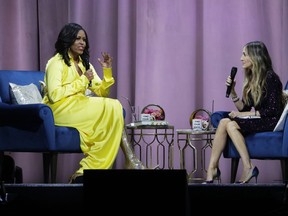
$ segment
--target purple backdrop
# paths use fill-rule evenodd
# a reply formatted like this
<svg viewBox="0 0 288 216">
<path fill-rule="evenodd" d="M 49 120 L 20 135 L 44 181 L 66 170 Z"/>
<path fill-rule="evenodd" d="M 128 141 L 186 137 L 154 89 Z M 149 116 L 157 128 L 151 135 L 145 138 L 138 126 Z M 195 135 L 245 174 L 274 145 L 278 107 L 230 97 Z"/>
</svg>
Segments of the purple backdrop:
<svg viewBox="0 0 288 216">
<path fill-rule="evenodd" d="M 216 110 L 230 110 L 235 108 L 230 99 L 225 98 L 225 80 L 233 66 L 238 67 L 237 82 L 238 95 L 240 94 L 242 77 L 240 57 L 243 45 L 252 40 L 261 40 L 265 42 L 271 54 L 276 72 L 280 75 L 284 85 L 288 79 L 288 74 L 286 70 L 288 66 L 288 0 L 243 0 L 239 1 L 223 0 L 180 0 L 64 0 L 27 0 L 23 1 L 15 0 L 0 0 L 0 23 L 2 31 L 0 38 L 1 45 L 0 56 L 0 69 L 20 69 L 43 70 L 48 59 L 53 55 L 55 42 L 61 27 L 68 22 L 77 22 L 84 26 L 88 32 L 91 45 L 91 61 L 102 76 L 97 60 L 103 50 L 111 53 L 114 60 L 113 67 L 116 84 L 113 88 L 111 97 L 120 99 L 125 109 L 129 111 L 128 103 L 122 96 L 128 97 L 140 109 L 148 104 L 152 103 L 161 105 L 165 110 L 167 121 L 175 126 L 175 129 L 189 128 L 189 116 L 195 110 L 201 108 L 211 111 Z M 42 158 L 40 154 L 24 153 L 13 154 L 17 164 L 23 168 L 24 182 L 42 182 Z M 72 155 L 60 155 L 58 163 L 58 182 L 67 182 L 69 177 L 78 167 L 79 160 L 83 156 L 78 154 Z M 259 182 L 272 182 L 281 179 L 280 165 L 278 161 L 253 161 L 260 169 Z M 222 182 L 229 182 L 230 162 L 225 159 L 221 159 Z M 177 148 L 175 135 L 175 151 L 174 164 L 175 168 L 179 168 L 179 152 Z M 116 168 L 123 168 L 123 156 L 120 152 L 116 162 Z M 130 122 L 131 118 L 128 112 L 126 123 Z"/>
</svg>

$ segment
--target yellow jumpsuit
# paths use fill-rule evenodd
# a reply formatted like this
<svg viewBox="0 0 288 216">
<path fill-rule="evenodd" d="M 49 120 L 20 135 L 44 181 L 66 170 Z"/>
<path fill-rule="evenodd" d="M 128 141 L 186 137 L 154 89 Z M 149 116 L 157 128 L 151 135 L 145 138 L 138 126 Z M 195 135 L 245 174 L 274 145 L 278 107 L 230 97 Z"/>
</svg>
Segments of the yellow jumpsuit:
<svg viewBox="0 0 288 216">
<path fill-rule="evenodd" d="M 52 108 L 56 125 L 73 127 L 79 130 L 81 142 L 80 146 L 85 156 L 80 162 L 80 167 L 76 173 L 83 174 L 83 169 L 107 169 L 111 168 L 116 157 L 120 146 L 124 123 L 122 106 L 117 99 L 107 98 L 110 92 L 110 88 L 115 82 L 113 77 L 111 68 L 103 68 L 103 81 L 97 74 L 94 67 L 90 63 L 90 68 L 93 70 L 94 76 L 91 87 L 88 87 L 89 81 L 85 75 L 79 75 L 76 68 L 75 63 L 70 57 L 71 67 L 67 66 L 59 54 L 55 54 L 47 63 L 45 71 L 46 71 L 44 81 L 46 85 L 43 102 Z M 89 97 L 84 94 L 88 88 L 99 97 Z M 86 71 L 81 59 L 78 65 L 83 72 Z"/>
</svg>

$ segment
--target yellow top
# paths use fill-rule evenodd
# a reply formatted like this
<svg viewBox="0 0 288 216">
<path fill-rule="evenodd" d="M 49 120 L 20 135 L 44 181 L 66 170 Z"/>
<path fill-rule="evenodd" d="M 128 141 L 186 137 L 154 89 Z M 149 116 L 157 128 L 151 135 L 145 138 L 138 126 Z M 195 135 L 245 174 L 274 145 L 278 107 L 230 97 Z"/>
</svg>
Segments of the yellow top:
<svg viewBox="0 0 288 216">
<path fill-rule="evenodd" d="M 60 55 L 56 53 L 48 62 L 46 66 L 46 73 L 43 81 L 46 83 L 45 94 L 42 102 L 51 107 L 54 115 L 55 124 L 61 126 L 67 126 L 76 128 L 80 132 L 81 148 L 86 157 L 81 160 L 80 165 L 80 169 L 76 172 L 83 173 L 83 169 L 102 169 L 111 168 L 119 150 L 124 123 L 122 106 L 118 100 L 109 98 L 110 88 L 115 82 L 113 77 L 111 68 L 103 68 L 103 80 L 98 76 L 92 64 L 89 67 L 93 70 L 94 76 L 91 87 L 89 87 L 89 81 L 85 75 L 79 75 L 76 68 L 75 63 L 70 57 L 71 66 L 68 67 Z M 87 87 L 98 96 L 90 97 L 85 95 Z M 86 70 L 80 58 L 78 65 L 83 72 Z"/>
</svg>

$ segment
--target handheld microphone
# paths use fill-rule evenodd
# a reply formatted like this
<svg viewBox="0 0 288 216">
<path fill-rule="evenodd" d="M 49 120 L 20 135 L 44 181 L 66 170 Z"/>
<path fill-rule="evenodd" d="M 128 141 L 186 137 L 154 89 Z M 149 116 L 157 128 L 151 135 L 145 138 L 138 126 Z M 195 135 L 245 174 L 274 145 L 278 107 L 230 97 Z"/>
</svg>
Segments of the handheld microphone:
<svg viewBox="0 0 288 216">
<path fill-rule="evenodd" d="M 90 69 L 89 58 L 90 57 L 87 57 L 84 59 L 85 65 L 86 70 Z M 89 87 L 93 86 L 92 85 L 92 81 L 90 79 L 89 83 Z"/>
<path fill-rule="evenodd" d="M 233 85 L 234 79 L 236 75 L 237 71 L 237 67 L 232 67 L 230 75 L 232 81 L 230 85 L 231 86 L 227 86 L 226 95 L 227 99 L 228 98 L 231 92 L 232 87 Z"/>
</svg>

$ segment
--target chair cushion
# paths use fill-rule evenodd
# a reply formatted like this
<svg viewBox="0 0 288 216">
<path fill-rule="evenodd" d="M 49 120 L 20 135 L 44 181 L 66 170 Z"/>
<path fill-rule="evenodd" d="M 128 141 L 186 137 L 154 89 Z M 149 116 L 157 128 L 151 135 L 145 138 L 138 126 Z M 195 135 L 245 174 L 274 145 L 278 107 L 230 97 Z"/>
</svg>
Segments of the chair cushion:
<svg viewBox="0 0 288 216">
<path fill-rule="evenodd" d="M 245 139 L 248 151 L 251 158 L 252 159 L 261 159 L 261 158 L 265 159 L 272 158 L 270 159 L 276 158 L 287 157 L 288 155 L 288 151 L 287 147 L 284 147 L 283 142 L 283 132 L 258 132 L 260 133 L 251 134 L 246 136 Z M 223 153 L 224 158 L 240 158 L 240 156 L 238 152 L 230 139 L 229 139 L 227 144 L 228 144 Z"/>
<path fill-rule="evenodd" d="M 7 126 L 2 126 L 0 132 L 0 136 L 2 140 L 0 147 L 0 151 L 23 152 L 37 152 L 54 151 L 62 153 L 81 153 L 82 151 L 80 147 L 80 138 L 79 133 L 76 128 L 55 126 L 55 141 L 48 142 L 50 138 L 46 138 L 44 133 L 38 132 L 37 128 L 32 127 L 38 124 L 31 124 L 29 128 L 30 129 L 26 129 Z M 17 134 L 17 136 L 14 135 Z"/>
<path fill-rule="evenodd" d="M 50 149 L 51 151 L 55 151 L 63 153 L 78 153 L 82 152 L 81 148 L 80 147 L 80 136 L 78 130 L 74 128 L 70 127 L 55 126 L 55 135 L 56 137 L 55 146 L 51 146 Z"/>
</svg>

